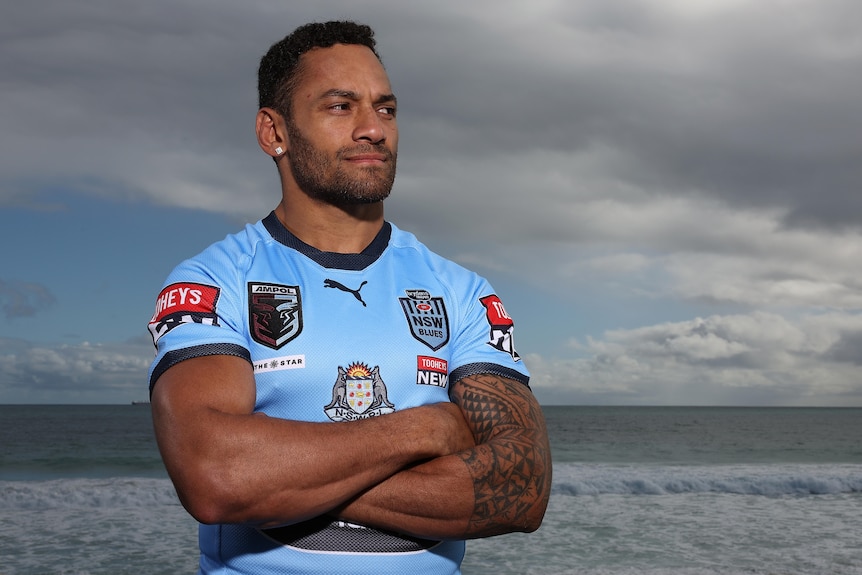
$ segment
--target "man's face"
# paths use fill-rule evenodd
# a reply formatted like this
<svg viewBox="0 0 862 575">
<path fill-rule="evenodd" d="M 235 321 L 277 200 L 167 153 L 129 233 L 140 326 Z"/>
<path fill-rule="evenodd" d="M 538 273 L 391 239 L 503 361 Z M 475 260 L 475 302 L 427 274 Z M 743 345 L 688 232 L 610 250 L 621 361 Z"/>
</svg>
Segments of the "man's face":
<svg viewBox="0 0 862 575">
<path fill-rule="evenodd" d="M 354 45 L 336 45 L 330 48 L 317 48 L 303 55 L 301 76 L 293 95 L 291 117 L 287 119 L 288 148 L 287 159 L 293 177 L 299 187 L 311 197 L 335 205 L 355 205 L 381 201 L 389 195 L 395 178 L 398 136 L 395 115 L 395 101 L 386 73 L 376 56 L 367 47 Z"/>
</svg>

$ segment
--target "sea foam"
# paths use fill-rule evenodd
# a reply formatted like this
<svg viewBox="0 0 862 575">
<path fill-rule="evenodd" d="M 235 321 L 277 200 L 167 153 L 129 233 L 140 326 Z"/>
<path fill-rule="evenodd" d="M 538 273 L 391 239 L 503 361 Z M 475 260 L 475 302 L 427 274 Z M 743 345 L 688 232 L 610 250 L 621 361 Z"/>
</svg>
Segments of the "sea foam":
<svg viewBox="0 0 862 575">
<path fill-rule="evenodd" d="M 0 481 L 0 508 L 10 510 L 75 509 L 145 507 L 177 506 L 179 502 L 174 488 L 168 479 L 118 477 L 112 478 L 86 479 L 82 478 L 39 481 Z"/>
<path fill-rule="evenodd" d="M 771 496 L 789 496 L 834 494 L 862 492 L 862 467 L 855 465 L 796 465 L 676 466 L 629 466 L 564 464 L 555 467 L 554 493 L 573 496 L 612 494 L 639 495 L 658 495 L 700 493 L 720 493 Z"/>
</svg>

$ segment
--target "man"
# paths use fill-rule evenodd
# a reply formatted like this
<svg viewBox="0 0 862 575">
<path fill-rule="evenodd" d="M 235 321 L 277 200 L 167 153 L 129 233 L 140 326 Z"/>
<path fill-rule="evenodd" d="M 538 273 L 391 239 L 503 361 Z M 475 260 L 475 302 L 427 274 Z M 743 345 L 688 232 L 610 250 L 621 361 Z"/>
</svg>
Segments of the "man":
<svg viewBox="0 0 862 575">
<path fill-rule="evenodd" d="M 383 219 L 383 203 L 394 182 L 397 151 L 396 99 L 377 54 L 372 29 L 349 21 L 306 25 L 273 46 L 260 62 L 256 133 L 261 149 L 276 160 L 283 199 L 269 216 L 178 266 L 164 285 L 150 327 L 158 352 L 149 376 L 154 422 L 160 451 L 183 506 L 200 522 L 200 573 L 458 573 L 466 539 L 539 528 L 547 505 L 551 480 L 550 452 L 542 413 L 527 384 L 529 376 L 512 344 L 512 321 L 486 280 L 428 251 L 417 239 Z"/>
</svg>

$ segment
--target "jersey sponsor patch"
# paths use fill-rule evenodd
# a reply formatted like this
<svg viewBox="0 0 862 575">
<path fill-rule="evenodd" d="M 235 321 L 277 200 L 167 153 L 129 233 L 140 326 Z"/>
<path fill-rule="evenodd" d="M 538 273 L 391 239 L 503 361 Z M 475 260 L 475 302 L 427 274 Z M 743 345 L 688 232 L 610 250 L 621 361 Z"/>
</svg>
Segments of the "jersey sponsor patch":
<svg viewBox="0 0 862 575">
<path fill-rule="evenodd" d="M 366 364 L 356 362 L 346 368 L 339 366 L 336 380 L 333 386 L 331 402 L 324 407 L 324 412 L 333 421 L 350 421 L 368 418 L 391 413 L 395 410 L 395 405 L 389 401 L 387 389 L 380 375 L 379 365 L 371 369 Z"/>
<path fill-rule="evenodd" d="M 170 284 L 163 289 L 157 298 L 155 311 L 148 325 L 154 344 L 166 333 L 172 329 L 184 323 L 198 323 L 218 326 L 216 307 L 220 292 L 218 287 L 202 284 L 186 282 Z"/>
<path fill-rule="evenodd" d="M 253 372 L 256 374 L 276 371 L 298 369 L 304 369 L 306 366 L 305 359 L 305 355 L 302 354 L 298 355 L 293 355 L 270 358 L 253 362 Z"/>
<path fill-rule="evenodd" d="M 515 349 L 513 336 L 514 324 L 513 320 L 506 312 L 501 301 L 497 295 L 492 294 L 479 300 L 486 309 L 486 317 L 490 326 L 489 345 L 502 352 L 509 354 L 515 362 L 520 361 L 520 357 Z"/>
<path fill-rule="evenodd" d="M 407 297 L 399 299 L 413 337 L 428 346 L 432 351 L 436 351 L 443 347 L 449 340 L 449 327 L 447 311 L 442 297 L 432 297 L 428 290 L 418 289 L 406 290 Z"/>
<path fill-rule="evenodd" d="M 427 356 L 417 356 L 417 379 L 416 383 L 420 385 L 429 385 L 444 388 L 448 385 L 448 362 L 443 359 Z"/>
<path fill-rule="evenodd" d="M 252 339 L 256 342 L 272 349 L 279 349 L 299 335 L 303 328 L 301 296 L 299 286 L 293 286 L 277 284 L 248 282 L 249 329 Z"/>
</svg>

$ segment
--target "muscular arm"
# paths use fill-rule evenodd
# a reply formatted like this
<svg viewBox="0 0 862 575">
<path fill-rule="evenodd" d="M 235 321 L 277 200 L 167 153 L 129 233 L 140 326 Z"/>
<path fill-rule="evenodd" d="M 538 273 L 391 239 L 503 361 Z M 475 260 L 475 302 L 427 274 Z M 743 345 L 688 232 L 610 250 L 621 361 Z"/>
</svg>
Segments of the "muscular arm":
<svg viewBox="0 0 862 575">
<path fill-rule="evenodd" d="M 521 383 L 502 377 L 486 374 L 464 378 L 455 384 L 451 393 L 452 401 L 460 407 L 472 430 L 476 443 L 475 447 L 429 461 L 394 475 L 341 507 L 336 513 L 343 519 L 427 538 L 476 538 L 516 531 L 533 531 L 540 525 L 549 499 L 552 469 L 550 451 L 544 419 L 539 406 L 529 389 Z"/>
<path fill-rule="evenodd" d="M 279 419 L 253 413 L 256 392 L 250 363 L 232 356 L 210 356 L 186 360 L 168 369 L 155 384 L 152 399 L 154 427 L 161 454 L 183 504 L 192 515 L 203 523 L 241 523 L 269 526 L 291 523 L 326 513 L 339 504 L 418 461 L 452 453 L 474 443 L 458 409 L 447 403 L 418 407 L 367 420 L 339 423 L 314 423 Z M 368 450 L 336 450 L 358 434 L 367 439 Z M 428 429 L 440 429 L 440 434 L 429 434 Z"/>
</svg>

